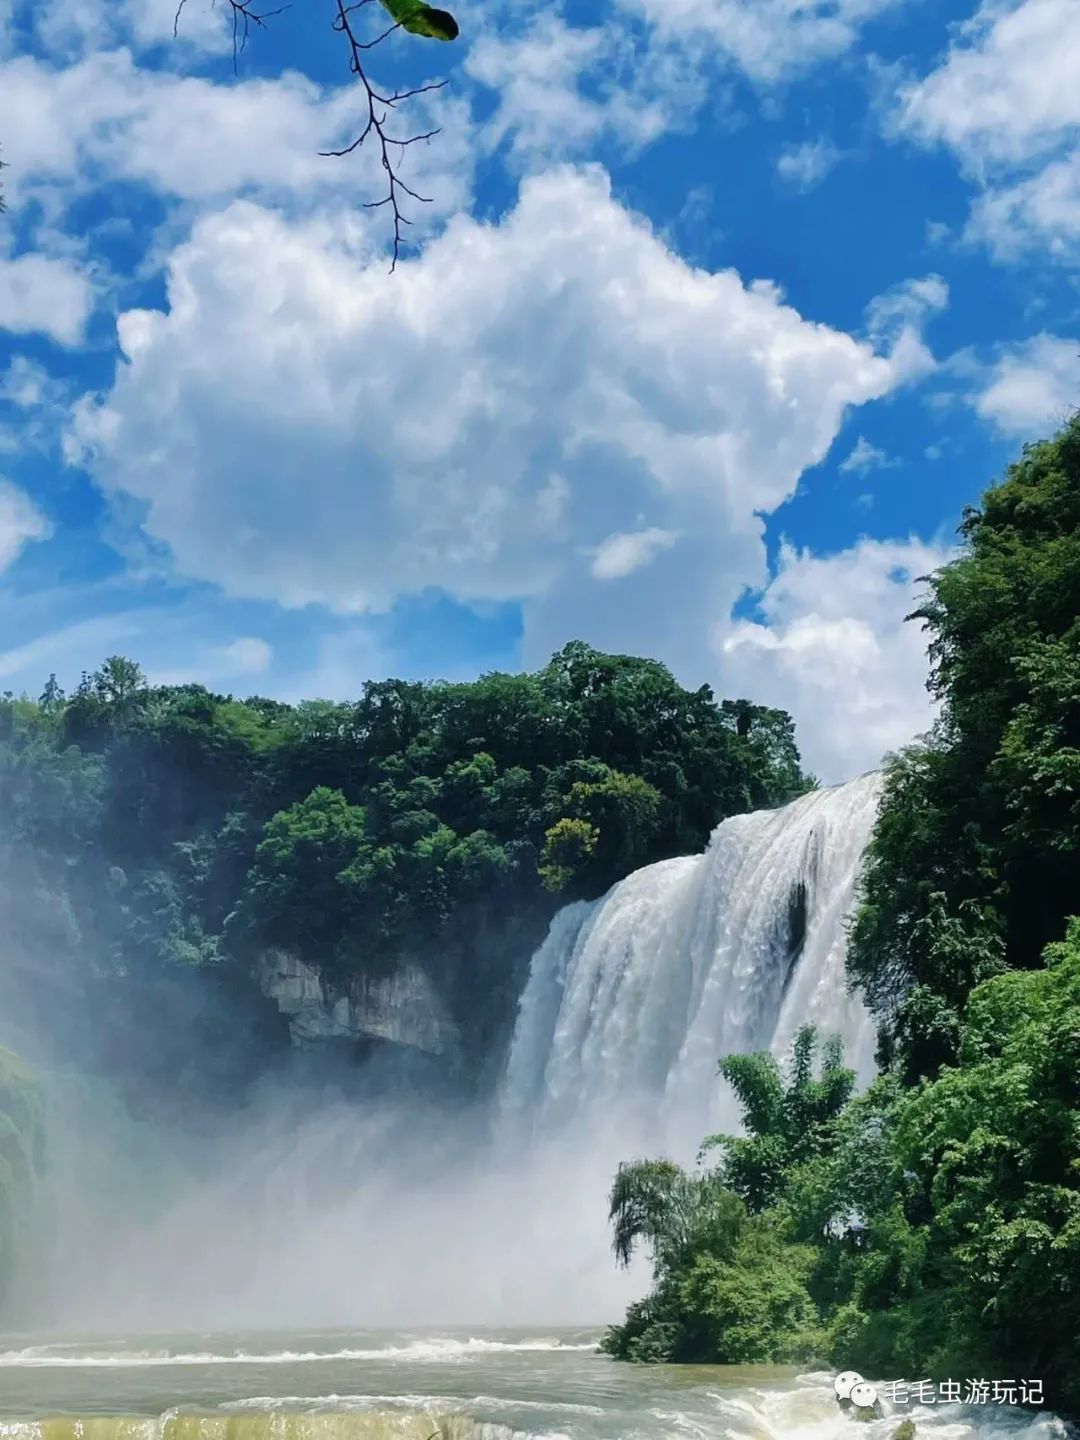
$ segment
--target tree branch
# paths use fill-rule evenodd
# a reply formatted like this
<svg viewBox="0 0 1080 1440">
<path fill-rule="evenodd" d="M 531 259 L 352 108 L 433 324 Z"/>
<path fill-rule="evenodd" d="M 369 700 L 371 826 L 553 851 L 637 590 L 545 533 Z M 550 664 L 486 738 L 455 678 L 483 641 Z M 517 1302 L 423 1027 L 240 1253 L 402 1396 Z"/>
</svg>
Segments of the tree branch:
<svg viewBox="0 0 1080 1440">
<path fill-rule="evenodd" d="M 394 234 L 391 273 L 396 269 L 403 238 L 403 227 L 412 223 L 401 211 L 400 197 L 404 195 L 422 204 L 430 203 L 430 197 L 420 195 L 402 180 L 391 158 L 392 147 L 398 147 L 400 157 L 408 146 L 429 140 L 439 133 L 437 128 L 402 140 L 389 135 L 385 128 L 390 112 L 402 101 L 444 88 L 446 80 L 384 95 L 374 89 L 364 69 L 363 55 L 401 27 L 393 25 L 374 40 L 361 43 L 353 28 L 352 15 L 371 1 L 359 0 L 351 5 L 342 0 L 335 0 L 338 12 L 333 24 L 333 29 L 345 38 L 350 54 L 350 71 L 363 87 L 367 102 L 367 118 L 360 135 L 345 148 L 319 153 L 329 156 L 344 156 L 358 150 L 371 135 L 375 135 L 380 151 L 380 163 L 387 180 L 387 193 L 378 201 L 369 202 L 364 208 L 378 209 L 389 206 L 393 217 Z"/>
<path fill-rule="evenodd" d="M 404 228 L 412 223 L 401 208 L 401 200 L 406 197 L 420 204 L 431 204 L 431 198 L 420 194 L 402 179 L 399 170 L 405 150 L 415 144 L 429 141 L 440 132 L 437 128 L 400 138 L 387 132 L 386 125 L 398 105 L 412 98 L 440 90 L 448 83 L 444 80 L 384 94 L 375 89 L 366 72 L 364 55 L 402 28 L 400 24 L 392 25 L 371 40 L 361 41 L 354 28 L 354 16 L 375 0 L 334 0 L 336 14 L 332 22 L 332 29 L 343 37 L 348 51 L 350 72 L 363 89 L 367 104 L 367 115 L 361 131 L 351 143 L 341 148 L 320 152 L 325 157 L 343 157 L 357 152 L 371 136 L 378 145 L 380 165 L 386 179 L 386 192 L 380 199 L 364 204 L 365 209 L 389 208 L 393 218 L 393 241 L 391 273 L 395 271 L 404 238 Z M 257 9 L 255 0 L 225 0 L 232 13 L 233 68 L 235 74 L 252 28 L 265 28 L 267 21 L 290 7 L 286 3 L 274 9 Z M 176 37 L 187 0 L 178 0 L 173 29 Z"/>
<path fill-rule="evenodd" d="M 264 28 L 267 20 L 281 14 L 290 7 L 287 3 L 271 10 L 255 10 L 253 0 L 227 0 L 232 13 L 232 41 L 234 74 L 237 73 L 239 56 L 243 53 L 252 27 Z M 173 29 L 174 38 L 178 37 L 180 17 L 188 0 L 178 0 Z M 212 0 L 212 4 L 216 8 L 217 0 Z"/>
</svg>

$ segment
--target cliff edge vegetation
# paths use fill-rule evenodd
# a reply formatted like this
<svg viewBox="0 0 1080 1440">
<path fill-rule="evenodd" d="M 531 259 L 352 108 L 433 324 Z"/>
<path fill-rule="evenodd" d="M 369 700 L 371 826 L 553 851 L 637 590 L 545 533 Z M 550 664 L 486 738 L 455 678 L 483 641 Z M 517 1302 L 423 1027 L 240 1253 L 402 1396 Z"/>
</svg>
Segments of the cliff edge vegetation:
<svg viewBox="0 0 1080 1440">
<path fill-rule="evenodd" d="M 963 518 L 959 556 L 928 579 L 926 597 L 912 618 L 928 629 L 932 688 L 943 704 L 931 734 L 889 760 L 882 806 L 865 864 L 848 966 L 879 1018 L 879 1079 L 858 1097 L 838 1046 L 804 1030 L 785 1067 L 766 1054 L 726 1058 L 720 1067 L 742 1105 L 746 1135 L 707 1140 L 700 1169 L 689 1174 L 664 1161 L 638 1161 L 620 1170 L 610 1198 L 616 1256 L 625 1261 L 638 1243 L 653 1254 L 654 1288 L 607 1337 L 606 1348 L 621 1359 L 740 1362 L 816 1360 L 878 1376 L 1021 1377 L 1043 1382 L 1048 1404 L 1075 1413 L 1080 1407 L 1075 1357 L 1080 1330 L 1080 921 L 1073 918 L 1080 903 L 1080 421 L 1077 416 L 1049 441 L 1033 445 Z"/>
</svg>

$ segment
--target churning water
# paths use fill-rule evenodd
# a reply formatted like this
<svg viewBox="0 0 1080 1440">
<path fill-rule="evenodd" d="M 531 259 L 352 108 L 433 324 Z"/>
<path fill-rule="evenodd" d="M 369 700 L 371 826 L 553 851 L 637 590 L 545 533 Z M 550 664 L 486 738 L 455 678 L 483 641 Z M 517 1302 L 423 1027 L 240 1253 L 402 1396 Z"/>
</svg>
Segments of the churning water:
<svg viewBox="0 0 1080 1440">
<path fill-rule="evenodd" d="M 715 1070 L 722 1054 L 765 1047 L 782 1054 L 804 1020 L 843 1036 L 849 1060 L 865 1078 L 872 1069 L 872 1026 L 844 983 L 845 924 L 881 787 L 873 774 L 773 811 L 725 820 L 704 855 L 662 862 L 633 874 L 598 901 L 561 910 L 532 961 L 492 1127 L 415 1110 L 415 1102 L 324 1106 L 285 1125 L 272 1103 L 218 1143 L 192 1170 L 173 1168 L 160 1204 L 133 1209 L 128 1192 L 143 1190 L 138 1153 L 126 1152 L 122 1186 L 99 1185 L 92 1160 L 96 1135 L 70 1165 L 52 1274 L 42 1278 L 39 1330 L 0 1343 L 0 1440 L 514 1440 L 633 1440 L 717 1436 L 743 1440 L 891 1440 L 903 1409 L 859 1428 L 839 1411 L 828 1377 L 767 1368 L 637 1367 L 614 1364 L 595 1351 L 600 1329 L 647 1287 L 647 1275 L 614 1270 L 606 1223 L 606 1192 L 619 1159 L 663 1152 L 690 1161 L 702 1136 L 736 1121 Z M 1009 1434 L 1040 1440 L 1062 1433 L 1059 1421 L 998 1407 L 939 1406 L 917 1412 L 918 1434 L 930 1440 Z M 127 1339 L 59 1338 L 64 1331 Z"/>
<path fill-rule="evenodd" d="M 137 1341 L 20 1346 L 0 1354 L 0 1385 L 8 1418 L 0 1423 L 5 1440 L 391 1440 L 712 1440 L 891 1440 L 904 1411 L 897 1407 L 867 1426 L 840 1415 L 828 1375 L 804 1375 L 771 1367 L 639 1367 L 616 1364 L 596 1355 L 589 1333 L 517 1331 L 478 1334 L 356 1333 L 141 1338 Z M 945 1406 L 915 1412 L 922 1440 L 962 1440 L 983 1435 L 1020 1440 L 1057 1440 L 1063 1429 L 1051 1418 Z"/>
</svg>

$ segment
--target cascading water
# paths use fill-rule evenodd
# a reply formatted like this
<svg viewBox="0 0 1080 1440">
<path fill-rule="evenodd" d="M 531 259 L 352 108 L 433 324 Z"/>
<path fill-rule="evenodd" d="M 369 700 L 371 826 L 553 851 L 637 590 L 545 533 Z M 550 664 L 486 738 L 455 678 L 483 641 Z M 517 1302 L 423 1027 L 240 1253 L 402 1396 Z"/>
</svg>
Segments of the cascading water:
<svg viewBox="0 0 1080 1440">
<path fill-rule="evenodd" d="M 865 1080 L 872 1073 L 873 1028 L 862 1002 L 848 992 L 845 978 L 846 918 L 852 908 L 859 865 L 875 819 L 882 780 L 871 773 L 844 786 L 812 792 L 781 809 L 738 816 L 720 823 L 705 854 L 661 862 L 633 873 L 597 902 L 575 904 L 559 912 L 534 960 L 522 1000 L 501 1097 L 506 1123 L 550 1130 L 592 1122 L 685 1156 L 716 1123 L 735 1119 L 724 1111 L 716 1062 L 725 1054 L 767 1048 L 782 1055 L 799 1026 L 808 1021 L 843 1038 L 848 1060 Z"/>
<path fill-rule="evenodd" d="M 853 1433 L 825 1374 L 799 1377 L 765 1367 L 620 1367 L 595 1357 L 597 1330 L 647 1289 L 648 1274 L 617 1272 L 610 1257 L 605 1197 L 617 1161 L 662 1150 L 690 1160 L 702 1135 L 733 1122 L 715 1075 L 719 1055 L 765 1047 L 781 1054 L 804 1020 L 841 1034 L 859 1072 L 871 1073 L 872 1025 L 844 981 L 845 924 L 881 787 L 873 774 L 840 788 L 812 793 L 779 811 L 741 816 L 720 824 L 705 855 L 655 864 L 630 876 L 599 901 L 562 909 L 533 960 L 500 1093 L 497 1133 L 389 1096 L 368 1106 L 324 1103 L 303 1115 L 269 1097 L 186 1174 L 182 1163 L 166 1172 L 169 1202 L 153 1220 L 124 1203 L 158 1167 L 152 1151 L 135 1151 L 115 1186 L 88 1206 L 90 1151 L 71 1152 L 72 1246 L 56 1252 L 57 1299 L 67 1334 L 0 1338 L 0 1440 L 705 1440 L 844 1440 Z M 918 1413 L 918 1435 L 937 1440 L 1065 1440 L 1059 1420 L 941 1405 Z M 902 1413 L 894 1408 L 858 1430 L 869 1440 L 895 1440 Z M 105 1129 L 99 1116 L 91 1137 L 100 1150 Z"/>
<path fill-rule="evenodd" d="M 690 1163 L 704 1135 L 735 1124 L 715 1072 L 722 1054 L 768 1046 L 781 1052 L 804 1019 L 843 1034 L 850 1058 L 865 1075 L 870 1072 L 872 1031 L 862 1005 L 845 990 L 845 916 L 851 907 L 859 862 L 875 816 L 880 781 L 872 774 L 843 787 L 810 793 L 783 809 L 734 817 L 719 825 L 705 854 L 653 864 L 627 877 L 603 899 L 562 909 L 532 961 L 491 1134 L 481 1118 L 387 1092 L 359 1105 L 339 1097 L 298 1109 L 295 1096 L 275 1090 L 190 1154 L 157 1135 L 131 1137 L 98 1106 L 85 1122 L 78 1111 L 67 1130 L 92 1136 L 92 1155 L 73 1139 L 56 1156 L 53 1205 L 61 1222 L 43 1281 L 26 1296 L 27 1321 L 34 1327 L 58 1314 L 80 1328 L 128 1331 L 325 1324 L 586 1323 L 615 1319 L 647 1285 L 647 1274 L 618 1272 L 611 1259 L 606 1198 L 617 1164 L 638 1154 L 666 1154 Z"/>
</svg>

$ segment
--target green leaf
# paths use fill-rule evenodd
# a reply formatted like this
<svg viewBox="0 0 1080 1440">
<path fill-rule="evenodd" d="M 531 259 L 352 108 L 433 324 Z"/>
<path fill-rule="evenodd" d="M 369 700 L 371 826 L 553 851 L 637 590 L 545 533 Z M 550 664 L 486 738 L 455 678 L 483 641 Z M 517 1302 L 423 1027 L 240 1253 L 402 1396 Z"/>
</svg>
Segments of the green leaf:
<svg viewBox="0 0 1080 1440">
<path fill-rule="evenodd" d="M 459 36 L 459 28 L 453 16 L 447 12 L 428 5 L 419 0 L 379 0 L 398 25 L 410 33 L 443 41 L 452 41 Z"/>
</svg>

